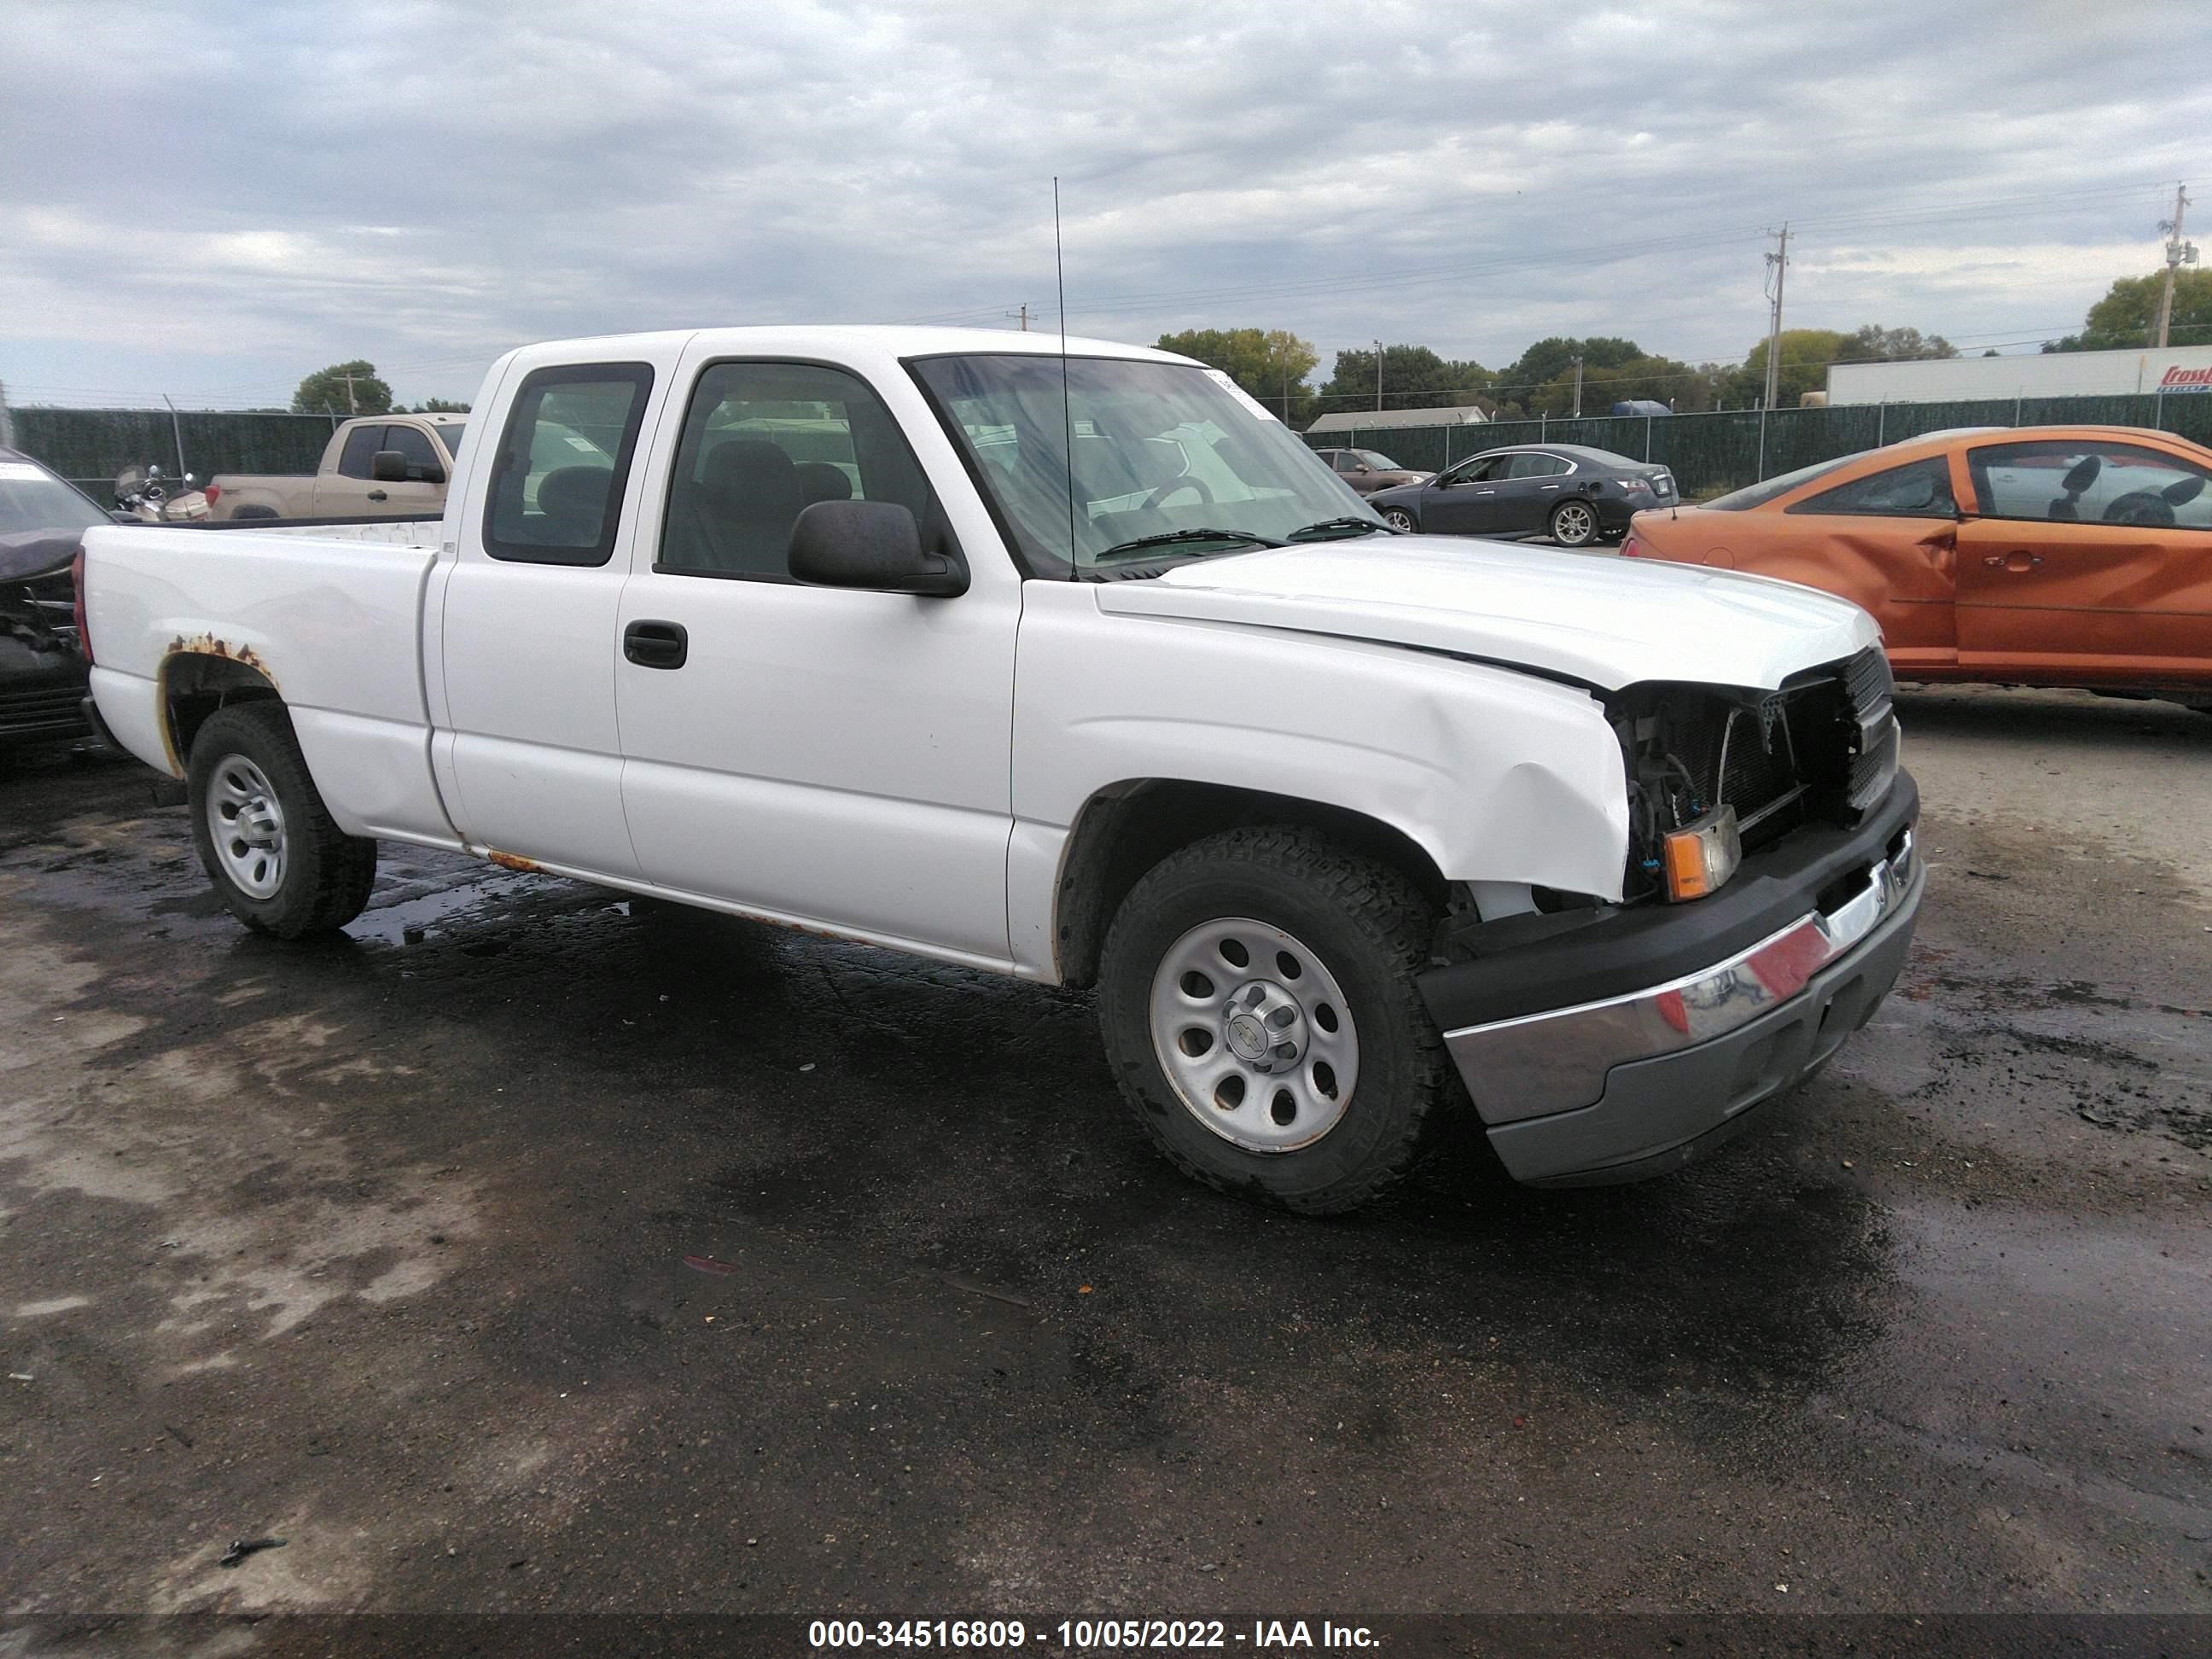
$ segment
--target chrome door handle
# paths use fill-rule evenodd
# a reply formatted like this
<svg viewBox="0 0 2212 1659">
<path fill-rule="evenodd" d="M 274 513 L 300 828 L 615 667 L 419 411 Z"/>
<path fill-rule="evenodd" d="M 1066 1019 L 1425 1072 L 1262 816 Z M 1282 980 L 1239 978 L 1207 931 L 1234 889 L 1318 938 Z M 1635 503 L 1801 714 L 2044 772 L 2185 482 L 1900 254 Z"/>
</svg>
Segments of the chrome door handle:
<svg viewBox="0 0 2212 1659">
<path fill-rule="evenodd" d="M 1496 493 L 1494 489 L 1484 489 L 1474 492 L 1479 495 L 1492 495 Z"/>
<path fill-rule="evenodd" d="M 1546 484 L 1540 487 L 1542 490 L 1556 490 L 1561 487 L 1556 484 Z"/>
</svg>

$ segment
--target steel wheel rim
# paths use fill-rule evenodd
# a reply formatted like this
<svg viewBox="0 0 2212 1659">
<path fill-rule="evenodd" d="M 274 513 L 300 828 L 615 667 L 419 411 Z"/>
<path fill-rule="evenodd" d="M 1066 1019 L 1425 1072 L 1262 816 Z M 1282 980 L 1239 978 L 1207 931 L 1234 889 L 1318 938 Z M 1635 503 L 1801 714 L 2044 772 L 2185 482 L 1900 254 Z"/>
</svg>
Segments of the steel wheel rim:
<svg viewBox="0 0 2212 1659">
<path fill-rule="evenodd" d="M 1156 1058 L 1181 1103 L 1209 1132 L 1249 1152 L 1284 1154 L 1314 1144 L 1340 1123 L 1357 1086 L 1359 1054 L 1355 1025 L 1340 984 L 1322 958 L 1286 931 L 1249 917 L 1221 917 L 1184 933 L 1164 954 L 1152 980 L 1149 1024 Z"/>
<path fill-rule="evenodd" d="M 1595 519 L 1589 509 L 1578 504 L 1570 504 L 1559 508 L 1554 520 L 1554 534 L 1564 544 L 1578 545 L 1589 539 L 1595 528 Z"/>
<path fill-rule="evenodd" d="M 203 806 L 216 857 L 229 880 L 246 896 L 260 901 L 273 897 L 281 888 L 285 872 L 287 844 L 283 814 L 273 787 L 258 764 L 240 754 L 225 756 L 211 770 Z"/>
</svg>

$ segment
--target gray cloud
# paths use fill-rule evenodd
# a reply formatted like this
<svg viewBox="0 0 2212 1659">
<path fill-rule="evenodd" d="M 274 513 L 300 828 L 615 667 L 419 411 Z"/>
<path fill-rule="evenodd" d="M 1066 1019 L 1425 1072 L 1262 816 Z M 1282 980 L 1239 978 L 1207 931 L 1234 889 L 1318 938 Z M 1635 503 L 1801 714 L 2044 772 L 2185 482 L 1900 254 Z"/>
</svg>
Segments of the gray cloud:
<svg viewBox="0 0 2212 1659">
<path fill-rule="evenodd" d="M 0 59 L 0 118 L 12 163 L 0 176 L 0 374 L 21 397 L 280 401 L 307 369 L 357 353 L 389 366 L 404 396 L 466 395 L 491 354 L 532 337 L 714 322 L 927 319 L 998 325 L 1019 303 L 1052 312 L 1051 176 L 1062 178 L 1071 322 L 1084 332 L 1140 339 L 1188 325 L 1291 326 L 1329 352 L 1380 336 L 1501 363 L 1544 333 L 1620 332 L 1677 357 L 1738 357 L 1763 329 L 1761 228 L 1787 217 L 1800 228 L 1790 320 L 1806 325 L 1915 324 L 1979 347 L 2070 328 L 2112 277 L 2152 268 L 2161 179 L 2205 174 L 2212 91 L 2177 69 L 2209 59 L 2212 14 L 2167 4 L 1651 4 L 1580 10 L 1401 3 L 1191 7 L 1188 3 L 636 6 L 571 3 L 131 7 L 16 2 Z"/>
</svg>

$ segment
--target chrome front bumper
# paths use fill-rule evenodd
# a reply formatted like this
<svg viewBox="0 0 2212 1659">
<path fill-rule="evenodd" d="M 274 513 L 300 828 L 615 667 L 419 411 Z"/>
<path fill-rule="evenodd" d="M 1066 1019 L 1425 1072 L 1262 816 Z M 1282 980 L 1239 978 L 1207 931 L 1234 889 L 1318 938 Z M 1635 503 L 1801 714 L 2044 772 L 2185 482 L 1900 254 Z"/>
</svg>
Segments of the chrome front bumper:
<svg viewBox="0 0 2212 1659">
<path fill-rule="evenodd" d="M 1690 975 L 1606 1000 L 1448 1031 L 1444 1041 L 1486 1122 L 1498 1123 L 1573 1110 L 1600 1100 L 1611 1069 L 1627 1061 L 1656 1058 L 1724 1036 L 1802 992 L 1815 975 L 1856 948 L 1913 894 L 1917 860 L 1909 830 L 1897 854 L 1874 865 L 1863 888 L 1830 912 L 1813 910 L 1755 945 Z"/>
</svg>

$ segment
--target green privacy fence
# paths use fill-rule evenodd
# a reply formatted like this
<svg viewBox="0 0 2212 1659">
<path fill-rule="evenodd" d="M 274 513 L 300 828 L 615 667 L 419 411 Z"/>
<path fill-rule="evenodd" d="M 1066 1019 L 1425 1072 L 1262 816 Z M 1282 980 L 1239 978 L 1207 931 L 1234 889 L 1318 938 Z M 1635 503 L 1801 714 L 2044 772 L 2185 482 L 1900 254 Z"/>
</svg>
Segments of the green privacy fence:
<svg viewBox="0 0 2212 1659">
<path fill-rule="evenodd" d="M 191 471 L 203 480 L 217 472 L 304 473 L 315 471 L 336 422 L 331 417 L 276 412 L 159 410 L 31 408 L 10 411 L 15 446 L 106 503 L 115 476 L 127 467 L 157 465 L 170 477 Z"/>
<path fill-rule="evenodd" d="M 1686 498 L 1704 497 L 1812 464 L 1932 432 L 1963 428 L 2056 424 L 2096 424 L 2159 428 L 2212 447 L 2212 394 L 2169 396 L 2138 395 L 1842 405 L 1820 408 L 1660 416 L 1522 421 L 1432 428 L 1376 428 L 1306 436 L 1311 447 L 1376 448 L 1406 467 L 1435 471 L 1482 451 L 1516 444 L 1548 442 L 1584 445 L 1668 467 Z"/>
</svg>

